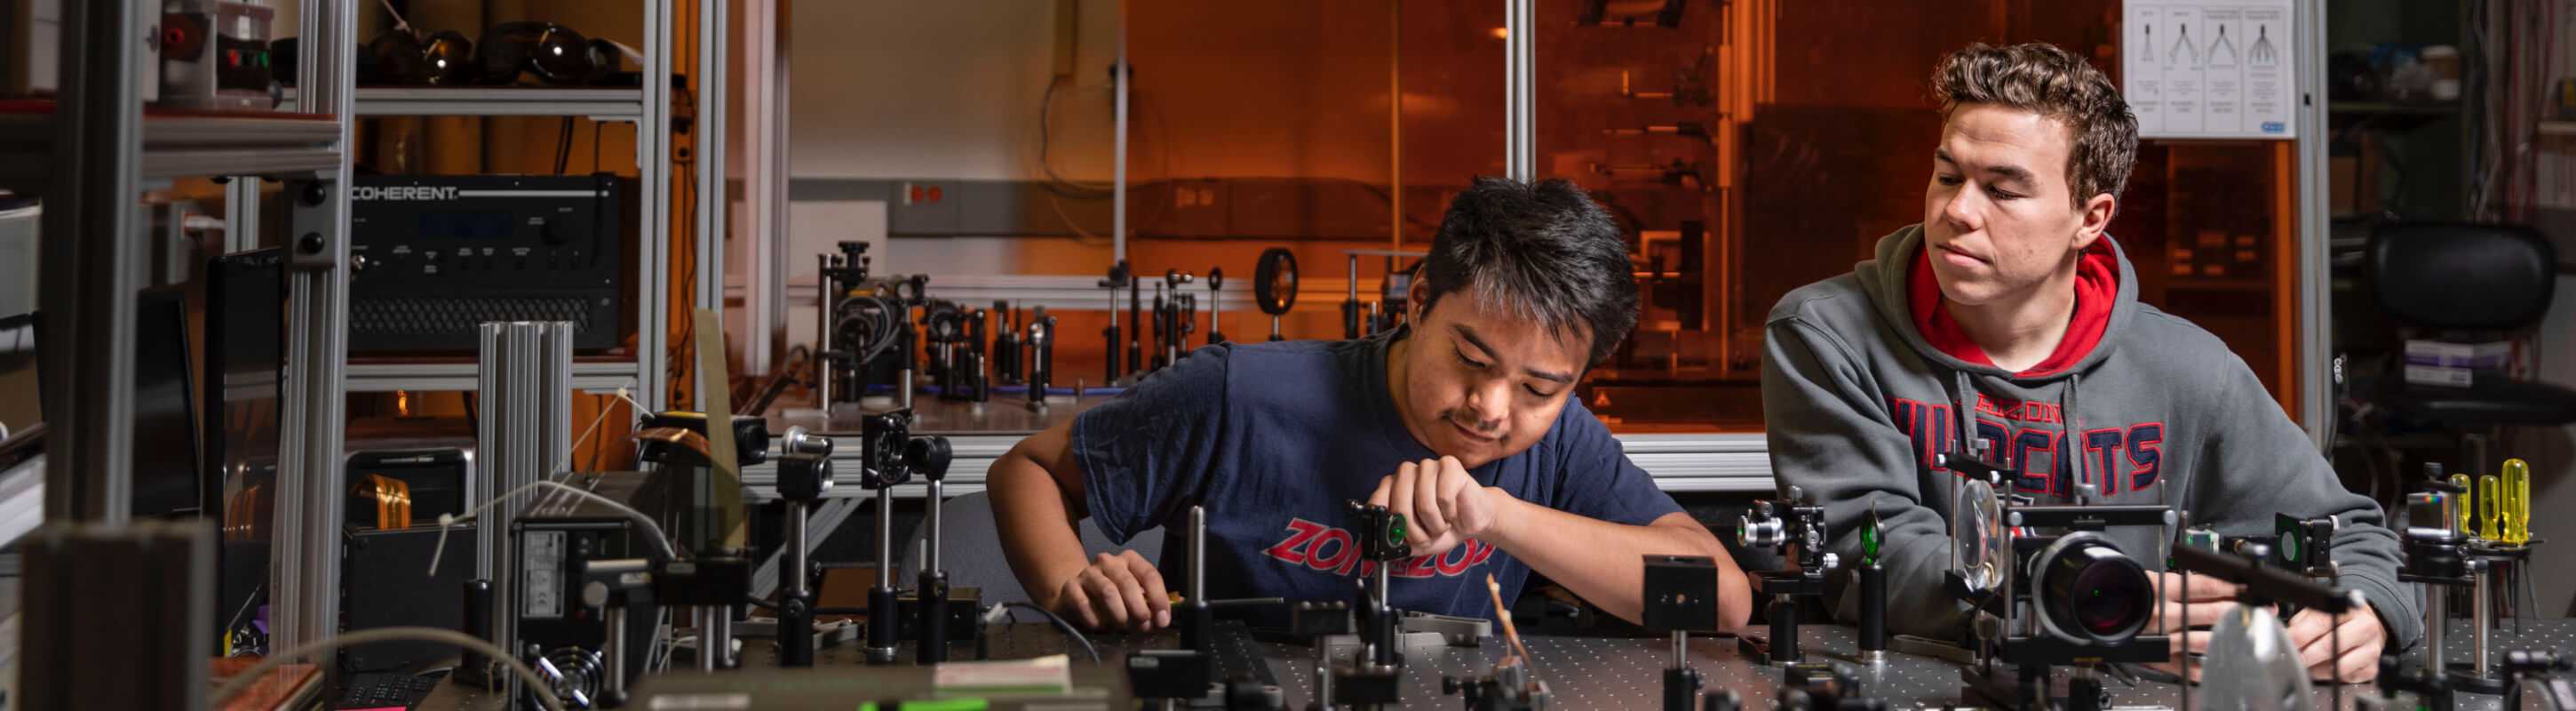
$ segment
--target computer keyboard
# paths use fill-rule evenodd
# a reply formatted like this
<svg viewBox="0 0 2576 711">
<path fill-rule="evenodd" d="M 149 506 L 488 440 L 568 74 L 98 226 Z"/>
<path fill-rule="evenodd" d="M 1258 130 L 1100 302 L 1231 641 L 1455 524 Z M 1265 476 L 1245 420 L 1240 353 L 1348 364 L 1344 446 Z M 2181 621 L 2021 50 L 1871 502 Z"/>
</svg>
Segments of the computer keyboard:
<svg viewBox="0 0 2576 711">
<path fill-rule="evenodd" d="M 348 675 L 344 681 L 344 689 L 334 709 L 351 709 L 412 708 L 427 698 L 444 677 L 444 673 L 425 675 L 410 675 L 390 673 L 358 673 Z"/>
</svg>

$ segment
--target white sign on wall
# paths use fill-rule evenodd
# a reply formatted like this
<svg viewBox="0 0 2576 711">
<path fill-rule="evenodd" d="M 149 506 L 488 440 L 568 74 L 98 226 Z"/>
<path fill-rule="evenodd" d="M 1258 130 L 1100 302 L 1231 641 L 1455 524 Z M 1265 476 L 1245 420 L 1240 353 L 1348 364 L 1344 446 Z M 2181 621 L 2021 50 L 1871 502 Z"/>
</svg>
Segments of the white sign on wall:
<svg viewBox="0 0 2576 711">
<path fill-rule="evenodd" d="M 2139 120 L 2141 138 L 2294 138 L 2297 89 L 2292 0 L 2126 0 L 2122 42 L 2124 95 Z"/>
</svg>

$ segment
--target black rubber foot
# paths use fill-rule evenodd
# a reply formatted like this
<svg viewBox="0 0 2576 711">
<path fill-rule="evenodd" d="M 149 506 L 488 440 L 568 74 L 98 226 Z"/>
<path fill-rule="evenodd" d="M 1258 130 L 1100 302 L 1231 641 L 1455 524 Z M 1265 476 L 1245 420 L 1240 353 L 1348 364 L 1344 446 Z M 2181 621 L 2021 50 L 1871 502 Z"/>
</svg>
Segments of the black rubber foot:
<svg viewBox="0 0 2576 711">
<path fill-rule="evenodd" d="M 2490 677 L 2480 677 L 2475 674 L 2473 665 L 2466 663 L 2452 663 L 2445 678 L 2454 691 L 2493 695 L 2502 695 L 2510 684 L 2507 680 L 2500 676 Z M 2491 667 L 2490 674 L 2499 673 Z"/>
<path fill-rule="evenodd" d="M 1804 661 L 1803 650 L 1799 657 L 1783 661 L 1771 659 L 1771 646 L 1766 638 L 1750 636 L 1738 636 L 1738 652 L 1744 661 L 1761 666 L 1776 667 L 1783 667 Z"/>
</svg>

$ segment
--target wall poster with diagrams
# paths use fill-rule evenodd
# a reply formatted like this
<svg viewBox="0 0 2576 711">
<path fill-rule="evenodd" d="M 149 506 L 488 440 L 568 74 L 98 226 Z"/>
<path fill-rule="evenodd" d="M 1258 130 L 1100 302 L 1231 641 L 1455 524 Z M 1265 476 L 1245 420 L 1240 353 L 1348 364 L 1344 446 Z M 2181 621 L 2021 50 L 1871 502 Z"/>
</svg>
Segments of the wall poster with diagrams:
<svg viewBox="0 0 2576 711">
<path fill-rule="evenodd" d="M 2122 32 L 2123 92 L 2140 123 L 2140 138 L 2293 138 L 2298 89 L 2292 0 L 2126 0 Z"/>
</svg>

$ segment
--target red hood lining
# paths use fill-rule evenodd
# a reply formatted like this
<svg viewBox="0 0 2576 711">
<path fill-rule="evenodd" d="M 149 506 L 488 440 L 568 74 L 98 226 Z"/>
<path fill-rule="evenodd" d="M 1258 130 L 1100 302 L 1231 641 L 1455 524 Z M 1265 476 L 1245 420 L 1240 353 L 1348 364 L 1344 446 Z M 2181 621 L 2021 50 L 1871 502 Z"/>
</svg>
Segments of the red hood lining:
<svg viewBox="0 0 2576 711">
<path fill-rule="evenodd" d="M 2059 374 L 2079 364 L 2101 344 L 2116 302 L 2119 284 L 2117 257 L 2108 235 L 2104 235 L 2087 248 L 2079 260 L 2075 282 L 2075 307 L 2065 336 L 2047 358 L 2030 368 L 2014 374 L 2019 377 L 2040 377 Z M 1948 310 L 1929 258 L 1928 240 L 1917 248 L 1908 279 L 1909 308 L 1919 333 L 1929 345 L 1963 362 L 1996 368 L 1990 357 L 1975 343 Z"/>
</svg>

